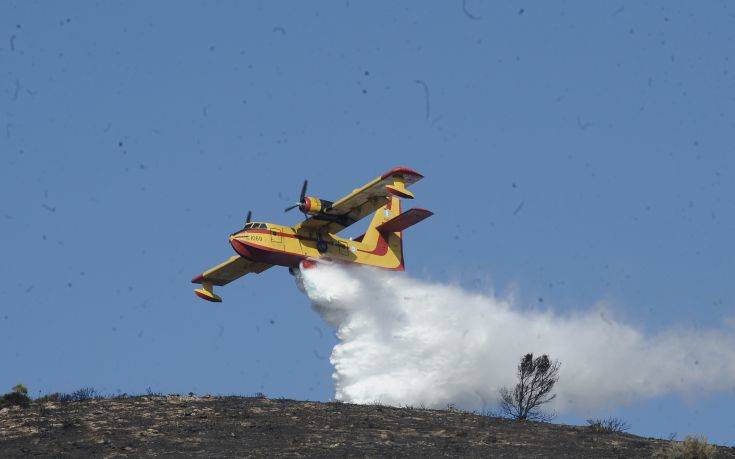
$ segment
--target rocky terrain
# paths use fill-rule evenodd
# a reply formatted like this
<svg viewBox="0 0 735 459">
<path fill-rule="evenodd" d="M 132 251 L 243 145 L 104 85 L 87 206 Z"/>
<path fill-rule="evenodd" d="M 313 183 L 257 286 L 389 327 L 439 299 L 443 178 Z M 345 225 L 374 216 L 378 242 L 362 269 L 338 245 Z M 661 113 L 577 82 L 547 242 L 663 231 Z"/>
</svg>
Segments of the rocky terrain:
<svg viewBox="0 0 735 459">
<path fill-rule="evenodd" d="M 23 457 L 33 455 L 103 457 L 156 455 L 225 457 L 240 456 L 467 456 L 520 457 L 650 457 L 656 451 L 668 447 L 668 441 L 618 433 L 601 432 L 585 427 L 514 421 L 451 410 L 438 410 L 286 400 L 254 397 L 135 396 L 75 401 L 35 401 L 25 408 L 15 406 L 0 410 L 0 457 Z M 735 448 L 717 447 L 717 457 L 735 457 Z"/>
</svg>

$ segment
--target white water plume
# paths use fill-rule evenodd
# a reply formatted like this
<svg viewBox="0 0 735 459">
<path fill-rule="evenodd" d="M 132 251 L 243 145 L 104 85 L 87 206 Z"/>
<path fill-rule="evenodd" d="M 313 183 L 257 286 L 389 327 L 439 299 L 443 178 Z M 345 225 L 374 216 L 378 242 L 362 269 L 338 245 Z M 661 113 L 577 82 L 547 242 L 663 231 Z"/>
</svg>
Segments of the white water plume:
<svg viewBox="0 0 735 459">
<path fill-rule="evenodd" d="M 591 409 L 674 393 L 686 396 L 735 389 L 735 340 L 731 331 L 701 331 L 678 329 L 650 335 L 632 326 L 606 318 L 599 309 L 568 315 L 524 310 L 516 306 L 512 299 L 472 293 L 455 286 L 416 280 L 405 274 L 334 265 L 319 265 L 302 273 L 305 289 L 317 312 L 329 323 L 337 328 L 338 343 L 333 350 L 330 360 L 334 366 L 335 398 L 358 403 L 382 402 L 387 404 L 441 407 L 452 404 L 468 409 L 491 408 L 497 400 L 499 387 L 514 385 L 517 362 L 524 353 L 545 354 L 561 362 L 560 379 L 556 387 L 558 397 L 553 403 L 556 410 L 583 413 Z"/>
</svg>

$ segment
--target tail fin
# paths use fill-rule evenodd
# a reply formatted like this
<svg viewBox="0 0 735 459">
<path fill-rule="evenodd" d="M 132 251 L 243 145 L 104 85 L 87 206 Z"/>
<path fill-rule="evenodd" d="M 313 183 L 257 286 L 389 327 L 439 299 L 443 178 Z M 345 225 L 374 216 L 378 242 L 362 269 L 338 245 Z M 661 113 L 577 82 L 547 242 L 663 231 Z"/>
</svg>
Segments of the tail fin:
<svg viewBox="0 0 735 459">
<path fill-rule="evenodd" d="M 401 200 L 396 196 L 389 196 L 386 204 L 376 211 L 366 232 L 363 236 L 361 242 L 368 247 L 372 248 L 370 263 L 387 269 L 404 271 L 405 267 L 403 251 L 403 230 L 415 224 L 432 215 L 430 211 L 422 209 L 413 209 L 401 214 Z"/>
</svg>

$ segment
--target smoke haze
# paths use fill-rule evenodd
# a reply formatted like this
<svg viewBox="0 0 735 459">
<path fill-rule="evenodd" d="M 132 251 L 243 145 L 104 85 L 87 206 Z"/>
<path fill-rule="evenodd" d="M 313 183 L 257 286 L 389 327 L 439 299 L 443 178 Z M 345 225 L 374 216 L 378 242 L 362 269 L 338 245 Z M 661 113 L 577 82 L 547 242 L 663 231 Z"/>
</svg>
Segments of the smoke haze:
<svg viewBox="0 0 735 459">
<path fill-rule="evenodd" d="M 725 331 L 678 329 L 650 335 L 632 326 L 607 318 L 600 309 L 569 315 L 524 310 L 515 305 L 512 299 L 469 292 L 455 286 L 416 280 L 405 274 L 355 267 L 319 265 L 302 273 L 305 291 L 324 320 L 336 328 L 339 341 L 331 355 L 337 399 L 358 403 L 380 402 L 393 405 L 422 405 L 442 408 L 451 403 L 466 409 L 492 408 L 497 400 L 499 387 L 514 385 L 516 365 L 524 353 L 546 354 L 562 363 L 553 408 L 561 412 L 579 412 L 674 393 L 686 396 L 735 388 L 735 338 Z"/>
</svg>

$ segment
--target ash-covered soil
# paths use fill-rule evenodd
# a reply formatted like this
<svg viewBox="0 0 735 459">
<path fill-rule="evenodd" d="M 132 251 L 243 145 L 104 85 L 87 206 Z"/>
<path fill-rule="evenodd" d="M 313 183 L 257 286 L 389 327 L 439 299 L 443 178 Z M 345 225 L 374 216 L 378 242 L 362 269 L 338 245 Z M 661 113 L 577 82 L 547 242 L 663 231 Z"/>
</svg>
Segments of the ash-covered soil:
<svg viewBox="0 0 735 459">
<path fill-rule="evenodd" d="M 432 410 L 247 397 L 138 396 L 80 401 L 33 403 L 26 409 L 16 407 L 0 410 L 0 457 L 16 457 L 33 455 L 102 457 L 155 455 L 224 457 L 239 456 L 468 456 L 519 457 L 650 457 L 653 452 L 667 445 L 667 441 L 616 433 L 597 433 L 586 427 L 512 421 L 451 410 Z M 720 447 L 717 454 L 722 457 L 735 457 L 735 449 Z"/>
</svg>

